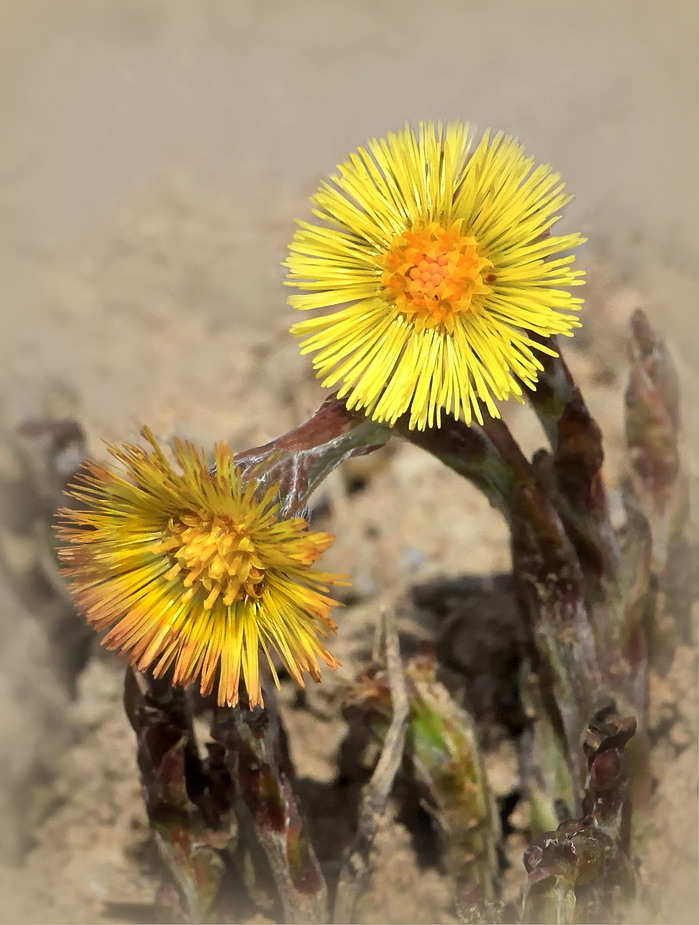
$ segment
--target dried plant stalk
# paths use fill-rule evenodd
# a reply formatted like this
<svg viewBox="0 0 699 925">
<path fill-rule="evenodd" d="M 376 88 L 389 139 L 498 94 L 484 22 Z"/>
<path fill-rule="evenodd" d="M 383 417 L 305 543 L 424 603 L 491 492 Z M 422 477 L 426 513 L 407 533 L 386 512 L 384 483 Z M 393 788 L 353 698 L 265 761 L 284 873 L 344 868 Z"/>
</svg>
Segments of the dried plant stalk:
<svg viewBox="0 0 699 925">
<path fill-rule="evenodd" d="M 404 666 L 408 711 L 405 745 L 405 773 L 424 805 L 428 806 L 439 833 L 445 867 L 454 880 L 459 907 L 464 910 L 495 900 L 498 869 L 497 844 L 500 838 L 500 824 L 486 776 L 473 720 L 455 701 L 437 677 L 437 665 L 433 655 L 423 654 L 409 659 Z M 393 715 L 389 681 L 384 671 L 374 670 L 357 680 L 349 689 L 346 699 L 346 712 L 351 723 L 369 726 L 374 736 L 384 744 L 388 741 L 389 724 Z"/>
<path fill-rule="evenodd" d="M 338 879 L 334 907 L 334 923 L 348 923 L 354 920 L 354 911 L 362 888 L 370 872 L 370 856 L 379 826 L 384 816 L 395 777 L 402 760 L 409 712 L 408 694 L 400 654 L 398 637 L 394 619 L 384 610 L 382 616 L 385 650 L 387 694 L 389 698 L 390 717 L 382 736 L 382 751 L 371 778 L 365 787 L 362 795 L 355 838 L 348 852 Z"/>
</svg>

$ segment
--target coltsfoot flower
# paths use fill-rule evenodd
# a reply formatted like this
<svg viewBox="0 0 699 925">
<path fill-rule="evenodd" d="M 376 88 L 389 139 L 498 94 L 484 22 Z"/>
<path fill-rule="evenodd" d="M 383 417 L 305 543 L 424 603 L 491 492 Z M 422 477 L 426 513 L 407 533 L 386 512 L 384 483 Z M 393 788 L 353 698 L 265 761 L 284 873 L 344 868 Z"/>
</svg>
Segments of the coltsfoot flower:
<svg viewBox="0 0 699 925">
<path fill-rule="evenodd" d="M 199 680 L 201 692 L 207 696 L 216 684 L 218 704 L 236 704 L 241 674 L 252 706 L 263 704 L 258 661 L 262 651 L 278 684 L 271 653 L 275 652 L 300 686 L 305 672 L 320 681 L 318 658 L 334 669 L 338 663 L 319 641 L 336 629 L 328 614 L 335 602 L 328 594 L 333 585 L 346 583 L 340 577 L 310 568 L 334 540 L 329 533 L 310 533 L 303 518 L 280 519 L 274 486 L 258 498 L 255 483 L 242 481 L 229 448 L 224 443 L 216 446 L 215 469 L 211 470 L 203 453 L 187 442 L 176 442 L 174 455 L 179 471 L 172 467 L 148 430 L 143 430 L 152 452 L 133 445 L 111 446 L 109 452 L 121 465 L 121 473 L 89 462 L 68 493 L 85 507 L 60 511 L 60 553 L 77 603 L 92 626 L 107 633 L 102 643 L 125 654 L 130 663 L 159 677 L 171 667 L 173 684 L 188 685 Z"/>
<path fill-rule="evenodd" d="M 549 231 L 567 200 L 560 177 L 547 166 L 535 166 L 514 138 L 486 131 L 475 148 L 467 125 L 422 123 L 417 134 L 409 128 L 368 143 L 340 165 L 330 184 L 325 181 L 312 199 L 319 224 L 300 222 L 289 249 L 287 283 L 304 291 L 288 298 L 294 308 L 330 310 L 295 324 L 291 332 L 303 338 L 302 352 L 315 354 L 313 364 L 324 386 L 335 387 L 350 409 L 363 409 L 373 419 L 391 424 L 409 410 L 409 428 L 439 425 L 443 410 L 470 423 L 473 417 L 482 423 L 482 405 L 492 417 L 500 416 L 495 401 L 522 394 L 522 384 L 533 389 L 542 366 L 534 351 L 556 354 L 529 335 L 570 334 L 579 324 L 574 313 L 582 302 L 565 288 L 582 284 L 582 272 L 571 269 L 574 257 L 564 252 L 584 242 L 579 234 L 550 236 Z"/>
</svg>

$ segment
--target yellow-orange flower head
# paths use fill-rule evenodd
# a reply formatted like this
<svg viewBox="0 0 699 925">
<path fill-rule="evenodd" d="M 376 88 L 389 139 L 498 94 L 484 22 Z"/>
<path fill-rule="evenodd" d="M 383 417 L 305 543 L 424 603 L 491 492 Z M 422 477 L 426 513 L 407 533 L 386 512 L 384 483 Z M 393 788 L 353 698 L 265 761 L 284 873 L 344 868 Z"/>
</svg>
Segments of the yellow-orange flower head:
<svg viewBox="0 0 699 925">
<path fill-rule="evenodd" d="M 408 411 L 410 429 L 439 425 L 443 410 L 470 423 L 473 417 L 482 422 L 482 405 L 491 416 L 500 416 L 494 400 L 523 395 L 521 384 L 534 389 L 541 365 L 534 352 L 555 353 L 529 335 L 570 334 L 579 324 L 574 313 L 582 302 L 565 288 L 582 284 L 582 272 L 570 268 L 575 258 L 566 252 L 584 241 L 578 234 L 551 236 L 549 232 L 568 198 L 558 175 L 545 166 L 535 166 L 516 139 L 486 131 L 475 148 L 467 125 L 422 123 L 417 134 L 409 128 L 370 142 L 351 156 L 312 198 L 320 224 L 300 223 L 288 250 L 288 284 L 304 291 L 288 299 L 294 308 L 330 310 L 294 325 L 291 332 L 304 338 L 301 351 L 315 354 L 313 364 L 324 386 L 335 387 L 351 409 L 362 409 L 375 420 L 391 424 Z"/>
<path fill-rule="evenodd" d="M 208 695 L 216 684 L 219 705 L 236 705 L 241 673 L 251 706 L 263 704 L 260 682 L 259 653 L 263 652 L 278 683 L 271 655 L 275 651 L 293 678 L 302 686 L 304 672 L 320 681 L 319 658 L 334 669 L 338 663 L 319 641 L 336 629 L 328 614 L 335 601 L 327 594 L 333 585 L 344 583 L 340 577 L 310 568 L 334 539 L 329 533 L 310 533 L 303 518 L 280 519 L 276 487 L 258 496 L 256 483 L 242 481 L 229 448 L 221 443 L 216 448 L 214 469 L 209 468 L 205 455 L 188 442 L 176 442 L 174 455 L 179 471 L 173 468 L 148 431 L 144 431 L 153 451 L 130 445 L 108 447 L 112 455 L 123 466 L 122 474 L 89 462 L 69 492 L 85 509 L 60 511 L 60 553 L 77 603 L 96 630 L 107 631 L 103 643 L 122 652 L 138 670 L 151 669 L 156 678 L 172 667 L 173 683 L 187 686 L 198 680 L 202 694 Z"/>
</svg>

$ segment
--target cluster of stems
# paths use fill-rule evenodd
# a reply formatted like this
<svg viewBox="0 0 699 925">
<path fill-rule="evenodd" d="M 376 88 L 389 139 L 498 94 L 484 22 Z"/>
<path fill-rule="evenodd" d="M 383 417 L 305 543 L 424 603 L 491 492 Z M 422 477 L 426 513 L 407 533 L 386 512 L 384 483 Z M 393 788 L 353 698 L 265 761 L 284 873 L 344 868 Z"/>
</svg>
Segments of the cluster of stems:
<svg viewBox="0 0 699 925">
<path fill-rule="evenodd" d="M 161 680 L 127 670 L 124 707 L 135 732 L 144 798 L 163 873 L 156 905 L 169 922 L 243 921 L 256 913 L 285 922 L 353 921 L 362 910 L 362 889 L 370 872 L 372 846 L 397 775 L 431 808 L 444 869 L 454 882 L 454 909 L 462 921 L 507 920 L 558 922 L 615 920 L 634 888 L 634 836 L 649 799 L 650 776 L 647 725 L 647 678 L 653 656 L 677 645 L 685 625 L 672 603 L 673 571 L 683 559 L 688 510 L 686 484 L 680 465 L 678 387 L 669 354 L 640 311 L 631 322 L 631 373 L 625 401 L 628 462 L 623 491 L 625 522 L 613 525 L 604 482 L 602 436 L 562 356 L 549 357 L 530 402 L 549 443 L 528 460 L 501 419 L 469 426 L 448 416 L 439 428 L 414 430 L 401 418 L 392 427 L 374 422 L 330 396 L 307 422 L 280 438 L 236 455 L 240 471 L 263 488 L 277 485 L 283 517 L 305 512 L 310 496 L 326 476 L 350 457 L 371 452 L 394 437 L 411 442 L 475 485 L 502 514 L 510 528 L 514 594 L 528 630 L 521 654 L 520 695 L 528 721 L 520 737 L 521 800 L 528 805 L 531 842 L 524 855 L 521 905 L 514 911 L 504 907 L 500 893 L 502 820 L 488 782 L 475 721 L 442 682 L 433 653 L 401 659 L 393 618 L 383 614 L 383 657 L 346 692 L 345 718 L 371 732 L 381 755 L 360 803 L 355 838 L 332 877 L 318 862 L 296 790 L 293 767 L 273 689 L 265 689 L 265 708 L 216 707 Z M 210 735 L 204 746 L 195 738 L 195 713 L 211 715 Z"/>
</svg>

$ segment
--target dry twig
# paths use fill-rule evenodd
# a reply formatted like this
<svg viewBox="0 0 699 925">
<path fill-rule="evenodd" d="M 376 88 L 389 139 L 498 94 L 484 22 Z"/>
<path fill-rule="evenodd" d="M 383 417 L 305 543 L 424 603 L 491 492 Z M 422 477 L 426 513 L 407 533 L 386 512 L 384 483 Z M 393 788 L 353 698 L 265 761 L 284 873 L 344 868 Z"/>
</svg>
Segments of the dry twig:
<svg viewBox="0 0 699 925">
<path fill-rule="evenodd" d="M 393 714 L 383 745 L 379 760 L 362 796 L 356 835 L 345 861 L 338 880 L 334 912 L 334 923 L 348 923 L 352 921 L 355 904 L 370 869 L 370 856 L 380 821 L 386 812 L 386 806 L 394 780 L 402 759 L 409 709 L 408 696 L 400 653 L 398 636 L 393 615 L 384 610 L 381 615 L 384 628 L 387 672 L 391 695 Z"/>
</svg>

